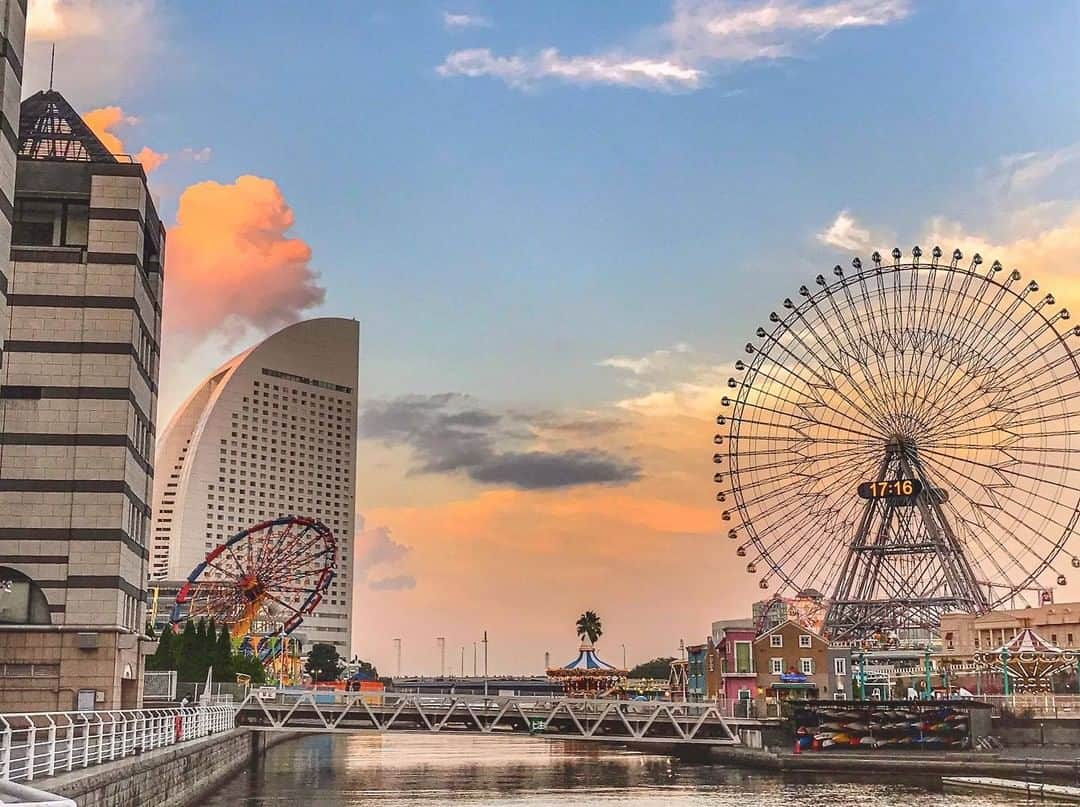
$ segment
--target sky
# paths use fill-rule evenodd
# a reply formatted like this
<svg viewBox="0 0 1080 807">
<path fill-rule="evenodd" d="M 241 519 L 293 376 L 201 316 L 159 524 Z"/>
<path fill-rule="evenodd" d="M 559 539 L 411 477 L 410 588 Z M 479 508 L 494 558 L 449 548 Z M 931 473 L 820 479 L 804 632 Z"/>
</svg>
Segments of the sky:
<svg viewBox="0 0 1080 807">
<path fill-rule="evenodd" d="M 141 160 L 169 232 L 159 430 L 192 386 L 224 359 L 291 321 L 320 314 L 355 317 L 362 331 L 355 651 L 395 673 L 394 638 L 401 637 L 404 673 L 438 673 L 437 637 L 446 637 L 448 667 L 472 669 L 472 644 L 488 631 L 491 672 L 533 672 L 576 655 L 575 618 L 589 608 L 603 617 L 602 657 L 632 664 L 703 640 L 713 619 L 743 617 L 760 591 L 737 561 L 713 499 L 712 434 L 729 366 L 771 309 L 819 272 L 880 247 L 942 244 L 1018 264 L 1066 303 L 1080 299 L 1080 5 L 1071 0 L 1027 4 L 997 0 L 636 0 L 632 2 L 332 2 L 108 0 L 31 0 L 24 96 L 48 85 L 50 44 L 56 43 L 55 84 L 115 151 Z"/>
</svg>

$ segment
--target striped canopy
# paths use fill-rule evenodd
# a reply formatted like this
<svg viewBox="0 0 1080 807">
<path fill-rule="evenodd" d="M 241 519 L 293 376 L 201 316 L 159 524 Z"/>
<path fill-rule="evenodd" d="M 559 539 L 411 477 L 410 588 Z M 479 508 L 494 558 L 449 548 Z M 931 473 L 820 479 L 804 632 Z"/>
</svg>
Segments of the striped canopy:
<svg viewBox="0 0 1080 807">
<path fill-rule="evenodd" d="M 579 649 L 579 655 L 573 660 L 564 666 L 563 669 L 580 671 L 585 670 L 615 670 L 616 668 L 600 659 L 591 643 L 587 641 L 582 643 Z"/>
</svg>

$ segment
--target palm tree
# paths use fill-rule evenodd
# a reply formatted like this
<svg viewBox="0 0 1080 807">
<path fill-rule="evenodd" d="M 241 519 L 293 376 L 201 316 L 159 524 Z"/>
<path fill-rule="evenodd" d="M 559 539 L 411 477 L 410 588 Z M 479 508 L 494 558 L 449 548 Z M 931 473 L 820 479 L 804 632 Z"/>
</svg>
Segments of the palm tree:
<svg viewBox="0 0 1080 807">
<path fill-rule="evenodd" d="M 583 641 L 587 638 L 590 643 L 595 643 L 603 633 L 601 621 L 600 617 L 593 611 L 589 610 L 582 614 L 578 619 L 576 623 L 577 634 Z"/>
</svg>

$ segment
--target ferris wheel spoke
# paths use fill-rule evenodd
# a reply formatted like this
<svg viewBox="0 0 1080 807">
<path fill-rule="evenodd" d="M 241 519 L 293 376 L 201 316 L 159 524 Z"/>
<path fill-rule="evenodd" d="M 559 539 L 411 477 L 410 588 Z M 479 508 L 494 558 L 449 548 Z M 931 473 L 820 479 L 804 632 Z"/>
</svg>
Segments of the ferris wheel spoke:
<svg viewBox="0 0 1080 807">
<path fill-rule="evenodd" d="M 1000 510 L 1000 507 L 989 508 L 984 504 L 978 502 L 965 491 L 961 490 L 961 494 L 974 510 L 978 511 L 982 517 L 992 520 L 994 524 L 1010 535 L 1014 534 L 1022 522 L 1012 516 L 1013 527 L 1007 527 L 993 514 L 992 510 Z M 993 495 L 1016 504 L 1021 504 L 1009 496 L 1008 491 L 1012 489 L 1018 489 L 1033 497 L 1055 506 L 1061 506 L 1058 501 L 1021 488 L 1015 488 L 1011 486 L 996 486 L 993 490 Z M 941 465 L 949 470 L 951 475 L 965 479 L 976 485 L 982 486 L 981 481 L 948 462 L 940 461 Z M 1030 530 L 1033 538 L 1047 542 L 1056 548 L 1057 543 L 1045 536 L 1038 530 Z M 1044 515 L 1044 520 L 1049 520 L 1053 523 L 1059 523 Z M 999 539 L 991 535 L 999 546 L 1001 546 Z M 1061 524 L 1059 526 L 1065 527 L 1067 525 Z"/>
</svg>

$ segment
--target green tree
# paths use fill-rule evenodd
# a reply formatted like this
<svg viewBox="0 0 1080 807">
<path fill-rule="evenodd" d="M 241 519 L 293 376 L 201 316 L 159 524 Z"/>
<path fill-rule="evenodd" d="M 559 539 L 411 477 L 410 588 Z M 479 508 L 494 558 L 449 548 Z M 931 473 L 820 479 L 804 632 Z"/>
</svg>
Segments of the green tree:
<svg viewBox="0 0 1080 807">
<path fill-rule="evenodd" d="M 265 670 L 261 662 L 255 657 L 238 653 L 233 655 L 231 662 L 233 667 L 234 674 L 246 674 L 250 676 L 252 685 L 261 685 L 267 682 Z"/>
<path fill-rule="evenodd" d="M 175 668 L 176 661 L 175 652 L 175 645 L 177 638 L 171 628 L 167 627 L 160 636 L 155 653 L 147 658 L 146 665 L 147 670 L 171 670 Z"/>
<path fill-rule="evenodd" d="M 354 678 L 359 680 L 374 681 L 379 680 L 379 674 L 377 668 L 370 662 L 356 659 L 357 669 Z"/>
<path fill-rule="evenodd" d="M 577 634 L 583 641 L 587 638 L 590 643 L 595 643 L 602 635 L 603 631 L 600 617 L 594 611 L 588 610 L 579 617 L 576 623 Z"/>
<path fill-rule="evenodd" d="M 304 670 L 316 682 L 327 682 L 337 680 L 345 668 L 337 651 L 333 645 L 322 643 L 315 643 L 309 652 Z"/>
<path fill-rule="evenodd" d="M 639 664 L 628 672 L 628 678 L 640 678 L 667 679 L 669 675 L 671 662 L 674 661 L 674 657 L 659 657 L 649 661 Z"/>
<path fill-rule="evenodd" d="M 199 681 L 199 666 L 197 654 L 200 650 L 195 622 L 188 620 L 185 625 L 183 632 L 179 636 L 179 640 L 176 644 L 175 653 L 176 667 L 178 674 L 178 679 L 182 681 Z M 202 671 L 205 678 L 205 666 Z"/>
<path fill-rule="evenodd" d="M 217 635 L 216 642 L 211 656 L 213 667 L 213 678 L 217 681 L 230 682 L 235 680 L 236 666 L 234 662 L 234 653 L 229 628 L 223 625 Z"/>
</svg>

